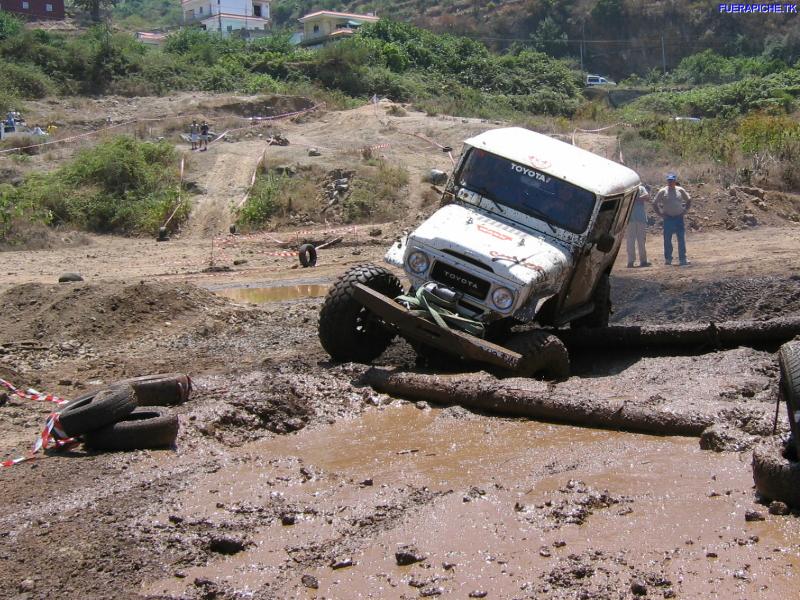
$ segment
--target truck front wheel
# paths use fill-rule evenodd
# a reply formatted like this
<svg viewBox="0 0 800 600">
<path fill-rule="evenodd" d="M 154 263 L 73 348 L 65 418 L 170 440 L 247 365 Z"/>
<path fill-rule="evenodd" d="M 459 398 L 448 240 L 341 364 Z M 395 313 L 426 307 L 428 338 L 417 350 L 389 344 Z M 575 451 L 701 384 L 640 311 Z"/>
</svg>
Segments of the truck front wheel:
<svg viewBox="0 0 800 600">
<path fill-rule="evenodd" d="M 319 336 L 322 346 L 334 360 L 342 362 L 362 362 L 367 363 L 376 358 L 389 346 L 395 334 L 372 313 L 353 297 L 355 283 L 360 283 L 390 298 L 394 298 L 404 291 L 398 278 L 386 269 L 370 263 L 353 266 L 334 283 L 324 301 L 319 318 Z"/>
<path fill-rule="evenodd" d="M 563 380 L 569 377 L 570 362 L 568 352 L 562 341 L 551 333 L 540 330 L 530 330 L 512 334 L 504 345 L 508 349 L 521 354 L 522 358 L 513 376 L 524 377 L 544 376 L 546 379 Z"/>
</svg>

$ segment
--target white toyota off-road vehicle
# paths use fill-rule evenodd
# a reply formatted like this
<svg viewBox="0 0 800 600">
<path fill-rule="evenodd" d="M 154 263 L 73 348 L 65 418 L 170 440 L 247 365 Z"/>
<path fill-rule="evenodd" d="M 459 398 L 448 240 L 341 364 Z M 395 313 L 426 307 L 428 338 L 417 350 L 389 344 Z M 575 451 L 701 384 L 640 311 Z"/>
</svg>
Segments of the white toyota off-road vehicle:
<svg viewBox="0 0 800 600">
<path fill-rule="evenodd" d="M 393 245 L 384 257 L 387 263 L 403 269 L 411 284 L 405 295 L 400 281 L 390 270 L 371 264 L 356 265 L 335 281 L 320 311 L 319 334 L 322 345 L 334 360 L 368 362 L 382 353 L 397 333 L 408 340 L 423 359 L 432 360 L 443 353 L 496 366 L 516 375 L 529 376 L 541 373 L 558 379 L 568 375 L 569 360 L 565 347 L 548 329 L 531 328 L 513 333 L 512 326 L 535 322 L 545 328 L 606 326 L 611 309 L 609 278 L 640 182 L 638 175 L 627 167 L 561 141 L 520 128 L 490 130 L 466 141 L 459 161 L 442 197 L 442 207 L 410 234 Z"/>
</svg>

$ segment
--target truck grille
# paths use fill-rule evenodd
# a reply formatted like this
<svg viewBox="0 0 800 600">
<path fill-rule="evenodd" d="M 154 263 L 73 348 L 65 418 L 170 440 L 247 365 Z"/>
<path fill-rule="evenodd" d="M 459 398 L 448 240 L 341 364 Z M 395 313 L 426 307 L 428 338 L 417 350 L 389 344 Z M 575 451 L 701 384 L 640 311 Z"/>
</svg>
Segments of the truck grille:
<svg viewBox="0 0 800 600">
<path fill-rule="evenodd" d="M 480 300 L 484 300 L 489 292 L 490 286 L 489 282 L 449 265 L 437 261 L 432 268 L 431 275 L 432 279 Z"/>
</svg>

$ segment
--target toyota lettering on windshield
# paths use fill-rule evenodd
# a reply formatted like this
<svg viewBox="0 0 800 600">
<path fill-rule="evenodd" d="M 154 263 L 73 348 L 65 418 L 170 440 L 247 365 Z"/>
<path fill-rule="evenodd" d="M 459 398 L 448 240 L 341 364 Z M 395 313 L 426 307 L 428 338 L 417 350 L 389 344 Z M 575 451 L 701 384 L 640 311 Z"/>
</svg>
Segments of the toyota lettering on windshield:
<svg viewBox="0 0 800 600">
<path fill-rule="evenodd" d="M 531 226 L 530 222 L 517 214 L 505 214 L 505 207 L 527 216 L 574 233 L 583 233 L 586 229 L 595 205 L 595 194 L 538 170 L 477 148 L 471 148 L 468 153 L 456 178 L 458 185 L 488 200 L 497 206 L 487 206 L 491 210 L 524 225 Z"/>
</svg>

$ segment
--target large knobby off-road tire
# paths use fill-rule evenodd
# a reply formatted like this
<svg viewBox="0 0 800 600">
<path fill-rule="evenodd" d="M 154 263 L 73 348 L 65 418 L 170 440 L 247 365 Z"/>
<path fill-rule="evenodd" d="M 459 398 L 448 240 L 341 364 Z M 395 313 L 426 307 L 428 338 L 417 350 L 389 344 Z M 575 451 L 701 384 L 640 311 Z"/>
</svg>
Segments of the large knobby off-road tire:
<svg viewBox="0 0 800 600">
<path fill-rule="evenodd" d="M 593 296 L 594 308 L 592 312 L 571 322 L 571 327 L 576 328 L 591 328 L 604 327 L 608 326 L 611 309 L 611 302 L 610 279 L 608 274 L 604 274 L 598 282 Z"/>
<path fill-rule="evenodd" d="M 76 437 L 116 422 L 132 412 L 137 407 L 134 389 L 129 385 L 116 385 L 113 387 L 107 388 L 85 394 L 77 398 L 66 405 L 59 411 L 59 418 L 62 429 L 69 437 Z"/>
<path fill-rule="evenodd" d="M 513 333 L 504 344 L 506 348 L 523 355 L 519 365 L 512 375 L 520 377 L 528 377 L 541 376 L 547 379 L 562 380 L 569 377 L 569 357 L 567 349 L 561 340 L 553 334 L 538 330 Z"/>
<path fill-rule="evenodd" d="M 369 362 L 379 356 L 390 344 L 395 334 L 374 315 L 353 297 L 355 283 L 360 283 L 390 298 L 394 298 L 402 293 L 403 289 L 399 279 L 386 269 L 367 262 L 351 268 L 336 281 L 326 297 L 320 312 L 319 323 L 319 336 L 322 346 L 334 360 L 344 362 Z"/>
<path fill-rule="evenodd" d="M 754 449 L 752 465 L 755 485 L 759 494 L 766 499 L 781 501 L 792 507 L 800 508 L 800 462 L 787 458 L 787 456 L 793 454 L 779 437 L 774 437 L 760 444 Z"/>
<path fill-rule="evenodd" d="M 129 450 L 167 448 L 173 446 L 177 437 L 179 426 L 178 417 L 158 408 L 138 408 L 124 417 L 116 423 L 88 433 L 84 437 L 84 441 L 87 447 L 100 450 Z"/>
<path fill-rule="evenodd" d="M 786 403 L 789 422 L 796 451 L 800 456 L 800 341 L 792 341 L 782 345 L 779 351 L 780 381 L 779 393 Z"/>
</svg>

